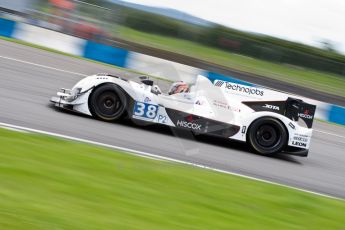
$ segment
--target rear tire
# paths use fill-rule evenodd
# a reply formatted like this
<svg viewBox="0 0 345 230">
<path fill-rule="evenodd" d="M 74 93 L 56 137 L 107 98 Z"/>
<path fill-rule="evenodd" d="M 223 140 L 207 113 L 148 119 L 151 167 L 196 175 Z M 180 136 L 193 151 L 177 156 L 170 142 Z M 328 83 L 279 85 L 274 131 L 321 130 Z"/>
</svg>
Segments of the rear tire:
<svg viewBox="0 0 345 230">
<path fill-rule="evenodd" d="M 248 144 L 252 147 L 254 151 L 262 155 L 272 155 L 276 153 L 281 152 L 285 147 L 287 143 L 288 138 L 288 134 L 285 127 L 281 122 L 274 118 L 270 117 L 264 117 L 256 120 L 251 124 L 249 129 L 248 136 Z"/>
<path fill-rule="evenodd" d="M 118 86 L 114 84 L 106 84 L 100 86 L 95 89 L 90 96 L 89 102 L 89 106 L 91 114 L 95 117 L 102 120 L 107 121 L 114 121 L 120 119 L 124 114 L 126 110 L 127 104 L 127 99 L 125 94 L 122 89 Z"/>
</svg>

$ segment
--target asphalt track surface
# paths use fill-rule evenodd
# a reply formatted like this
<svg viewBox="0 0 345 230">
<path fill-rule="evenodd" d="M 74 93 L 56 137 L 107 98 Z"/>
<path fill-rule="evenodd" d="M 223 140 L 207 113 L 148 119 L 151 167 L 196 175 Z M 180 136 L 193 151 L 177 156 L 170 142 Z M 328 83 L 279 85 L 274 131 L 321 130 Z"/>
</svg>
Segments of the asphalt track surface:
<svg viewBox="0 0 345 230">
<path fill-rule="evenodd" d="M 56 133 L 136 150 L 203 165 L 295 187 L 342 198 L 345 198 L 345 127 L 319 122 L 315 122 L 315 130 L 309 155 L 306 159 L 282 154 L 272 157 L 264 157 L 249 152 L 247 146 L 241 143 L 208 137 L 199 137 L 195 140 L 186 133 L 177 133 L 169 128 L 158 126 L 139 126 L 127 121 L 122 123 L 108 123 L 72 113 L 62 111 L 54 108 L 50 105 L 49 100 L 60 87 L 70 88 L 85 75 L 89 75 L 101 72 L 116 73 L 130 78 L 136 75 L 110 67 L 49 52 L 13 43 L 0 40 L 0 122 Z"/>
</svg>

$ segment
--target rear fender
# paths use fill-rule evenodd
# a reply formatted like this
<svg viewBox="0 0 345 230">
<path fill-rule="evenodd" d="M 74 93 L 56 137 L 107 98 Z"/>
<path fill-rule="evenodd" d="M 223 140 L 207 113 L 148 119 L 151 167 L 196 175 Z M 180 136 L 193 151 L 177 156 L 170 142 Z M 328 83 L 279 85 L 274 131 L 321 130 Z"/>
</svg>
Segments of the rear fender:
<svg viewBox="0 0 345 230">
<path fill-rule="evenodd" d="M 306 128 L 301 126 L 296 122 L 282 115 L 276 113 L 270 112 L 255 112 L 243 118 L 241 123 L 242 125 L 240 133 L 232 138 L 237 139 L 243 141 L 247 141 L 247 133 L 249 129 L 251 124 L 256 120 L 263 117 L 271 117 L 275 118 L 281 122 L 285 127 L 288 133 L 288 141 L 287 145 L 290 146 L 308 149 L 310 144 L 310 140 L 312 135 L 312 129 Z"/>
</svg>

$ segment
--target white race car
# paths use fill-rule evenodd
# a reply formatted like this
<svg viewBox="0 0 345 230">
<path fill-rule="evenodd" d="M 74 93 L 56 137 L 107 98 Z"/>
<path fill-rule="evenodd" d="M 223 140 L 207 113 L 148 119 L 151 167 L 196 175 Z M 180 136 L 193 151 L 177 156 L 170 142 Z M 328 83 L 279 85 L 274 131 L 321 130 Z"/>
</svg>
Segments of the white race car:
<svg viewBox="0 0 345 230">
<path fill-rule="evenodd" d="M 167 93 L 163 93 L 153 81 L 143 76 L 140 82 L 124 79 L 120 77 L 108 74 L 97 74 L 85 78 L 78 82 L 71 90 L 63 89 L 57 93 L 57 97 L 52 97 L 51 101 L 58 107 L 89 115 L 105 121 L 115 121 L 126 117 L 135 120 L 179 128 L 191 131 L 195 134 L 206 134 L 246 142 L 250 145 L 255 152 L 264 155 L 270 155 L 282 152 L 300 156 L 307 156 L 312 134 L 312 125 L 316 106 L 306 103 L 302 100 L 286 96 L 282 101 L 271 95 L 271 100 L 266 100 L 272 90 L 243 85 L 220 80 L 216 80 L 212 83 L 209 79 L 200 75 L 196 79 L 195 83 L 191 86 L 183 82 L 177 82 L 172 85 Z"/>
</svg>

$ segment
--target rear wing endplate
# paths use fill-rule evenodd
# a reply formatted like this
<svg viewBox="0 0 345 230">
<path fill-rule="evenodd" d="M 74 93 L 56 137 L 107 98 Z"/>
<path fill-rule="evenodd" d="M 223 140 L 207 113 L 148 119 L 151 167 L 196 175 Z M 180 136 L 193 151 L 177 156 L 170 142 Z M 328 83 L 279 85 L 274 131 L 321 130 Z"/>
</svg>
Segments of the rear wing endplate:
<svg viewBox="0 0 345 230">
<path fill-rule="evenodd" d="M 303 100 L 292 98 L 289 97 L 286 102 L 286 107 L 285 116 L 293 120 L 297 121 L 298 119 L 302 119 L 306 124 L 308 128 L 312 128 L 313 123 L 316 110 L 316 105 L 309 104 L 303 101 Z"/>
</svg>

